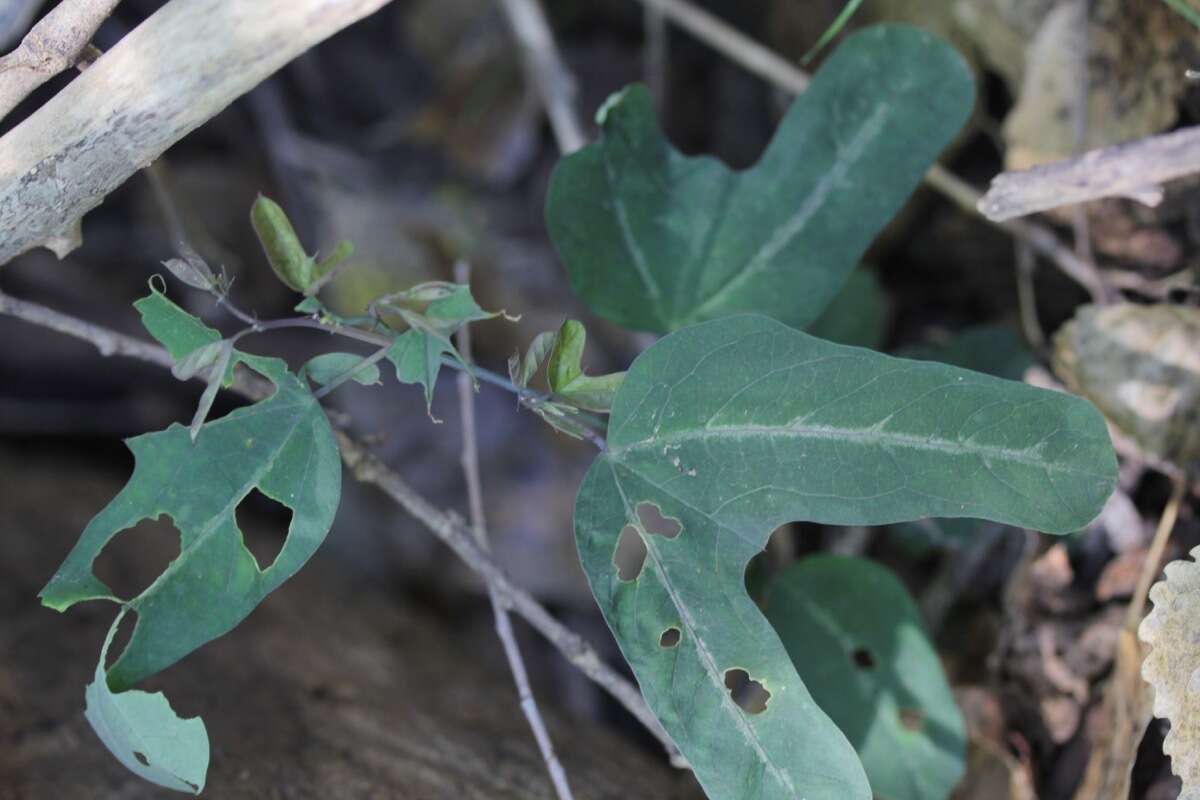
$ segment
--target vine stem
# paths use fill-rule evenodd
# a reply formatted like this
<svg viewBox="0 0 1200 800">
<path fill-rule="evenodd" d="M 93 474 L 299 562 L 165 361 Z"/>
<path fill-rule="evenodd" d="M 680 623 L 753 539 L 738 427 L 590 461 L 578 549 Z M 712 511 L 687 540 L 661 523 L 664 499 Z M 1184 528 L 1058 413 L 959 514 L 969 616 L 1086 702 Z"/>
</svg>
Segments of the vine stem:
<svg viewBox="0 0 1200 800">
<path fill-rule="evenodd" d="M 563 655 L 565 659 L 616 700 L 663 745 L 674 764 L 682 764 L 678 749 L 648 707 L 636 686 L 605 663 L 595 649 L 577 633 L 564 625 L 524 589 L 513 583 L 488 554 L 476 544 L 472 532 L 450 515 L 438 509 L 372 453 L 368 446 L 348 433 L 345 424 L 335 416 L 332 420 L 343 461 L 358 480 L 376 486 L 417 520 L 449 548 L 490 587 L 497 591 L 511 610 L 522 617 Z M 121 355 L 169 369 L 174 362 L 165 348 L 30 302 L 12 297 L 0 291 L 0 313 L 91 343 L 104 356 Z M 270 387 L 263 382 L 238 373 L 231 390 L 251 400 L 261 400 L 270 393 Z"/>
<path fill-rule="evenodd" d="M 489 584 L 488 593 L 493 610 L 495 629 L 500 640 L 516 686 L 520 706 L 532 731 L 559 800 L 574 800 L 563 766 L 556 754 L 530 685 L 525 663 L 514 633 L 509 613 L 500 594 Z M 457 390 L 459 398 L 462 432 L 461 464 L 467 489 L 471 528 L 478 546 L 485 552 L 490 551 L 483 500 L 476 431 L 475 386 L 469 373 L 464 371 L 457 375 Z M 465 324 L 457 334 L 457 348 L 464 362 L 470 364 L 472 360 L 470 326 Z M 455 268 L 455 281 L 462 284 L 468 284 L 470 269 L 466 262 L 459 262 Z"/>
<path fill-rule="evenodd" d="M 225 297 L 220 297 L 217 302 L 249 327 L 235 335 L 239 338 L 246 335 L 291 328 L 300 328 L 318 330 L 352 339 L 377 346 L 385 352 L 374 354 L 375 362 L 386 356 L 386 350 L 393 343 L 393 338 L 386 335 L 338 324 L 328 324 L 309 316 L 260 321 L 238 309 Z M 502 375 L 449 356 L 442 356 L 441 365 L 466 373 L 476 380 L 504 389 L 521 399 L 536 403 L 550 401 L 553 397 L 528 388 L 518 387 Z M 584 436 L 599 449 L 604 450 L 606 446 L 602 433 L 606 426 L 603 420 L 589 412 L 579 411 L 577 416 L 587 423 L 591 430 Z"/>
</svg>

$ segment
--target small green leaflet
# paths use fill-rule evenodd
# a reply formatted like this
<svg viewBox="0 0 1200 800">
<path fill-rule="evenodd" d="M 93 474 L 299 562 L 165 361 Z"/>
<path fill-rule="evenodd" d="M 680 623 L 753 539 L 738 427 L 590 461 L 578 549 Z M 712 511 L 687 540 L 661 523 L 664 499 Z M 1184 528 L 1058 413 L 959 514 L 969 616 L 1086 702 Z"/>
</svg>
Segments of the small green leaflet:
<svg viewBox="0 0 1200 800">
<path fill-rule="evenodd" d="M 793 104 L 757 165 L 735 173 L 711 157 L 684 157 L 670 145 L 656 125 L 648 90 L 632 85 L 608 100 L 599 112 L 600 140 L 561 160 L 550 179 L 545 219 L 553 242 L 570 275 L 573 290 L 599 315 L 624 327 L 661 332 L 736 312 L 760 311 L 801 329 L 817 318 L 833 298 L 872 240 L 908 198 L 932 163 L 965 122 L 973 106 L 974 79 L 966 63 L 949 45 L 914 27 L 887 25 L 868 28 L 847 38 L 820 69 L 808 89 Z"/>
<path fill-rule="evenodd" d="M 301 377 L 307 377 L 316 383 L 323 386 L 362 365 L 353 375 L 353 380 L 361 385 L 372 386 L 380 383 L 380 372 L 377 364 L 364 364 L 364 357 L 356 354 L 335 352 L 319 355 L 308 361 L 300 370 Z"/>
<path fill-rule="evenodd" d="M 103 665 L 118 626 L 126 611 L 122 609 L 107 634 L 95 672 L 94 681 L 86 688 L 86 719 L 106 747 L 126 768 L 148 781 L 172 790 L 200 794 L 205 783 L 210 754 L 209 741 L 204 723 L 200 718 L 181 719 L 173 711 L 164 694 L 131 690 L 114 694 L 108 687 Z"/>
<path fill-rule="evenodd" d="M 582 324 L 574 320 L 565 320 L 555 338 L 547 363 L 547 381 L 551 392 L 578 408 L 606 413 L 611 407 L 612 401 L 626 373 L 613 373 L 601 376 L 589 376 L 584 374 L 581 363 L 586 340 L 586 330 Z"/>
<path fill-rule="evenodd" d="M 747 565 L 779 524 L 799 520 L 831 524 L 882 524 L 933 516 L 973 516 L 1056 533 L 1075 531 L 1099 513 L 1116 480 L 1116 462 L 1103 417 L 1085 400 L 944 365 L 909 361 L 822 341 L 765 317 L 746 314 L 698 324 L 664 337 L 635 360 L 615 398 L 609 422 L 609 447 L 588 470 L 575 504 L 575 533 L 583 567 L 594 595 L 652 708 L 713 800 L 805 798 L 809 800 L 866 800 L 872 796 L 855 750 L 806 690 L 780 640 L 742 585 Z M 764 711 L 752 714 L 735 703 L 725 685 L 729 674 L 740 669 L 771 694 Z M 613 562 L 623 535 L 640 539 L 646 555 L 640 570 L 621 574 Z M 673 519 L 674 535 L 652 527 L 646 517 Z"/>
<path fill-rule="evenodd" d="M 766 592 L 765 613 L 787 650 L 802 680 L 816 701 L 854 745 L 862 761 L 875 797 L 897 800 L 945 800 L 964 773 L 966 741 L 963 719 L 945 678 L 939 658 L 925 633 L 917 606 L 891 571 L 866 559 L 817 554 L 791 566 L 773 578 Z"/>
<path fill-rule="evenodd" d="M 397 379 L 403 383 L 423 385 L 428 410 L 431 409 L 435 382 L 444 357 L 451 357 L 466 366 L 450 338 L 464 324 L 494 318 L 504 312 L 486 312 L 473 299 L 468 285 L 434 282 L 421 285 L 376 302 L 379 309 L 399 314 L 410 329 L 397 337 L 389 349 L 387 356 L 395 368 Z"/>
<path fill-rule="evenodd" d="M 129 643 L 108 673 L 109 685 L 118 692 L 167 667 L 196 648 L 232 629 L 269 593 L 297 571 L 324 541 L 338 506 L 341 481 L 340 459 L 328 420 L 305 383 L 280 360 L 236 353 L 236 360 L 269 379 L 277 387 L 271 397 L 203 425 L 194 443 L 181 425 L 126 440 L 135 457 L 135 471 L 122 491 L 90 522 L 66 560 L 40 594 L 44 604 L 59 611 L 90 598 L 111 600 L 137 612 L 137 623 Z M 92 563 L 113 537 L 144 519 L 157 519 L 166 514 L 181 533 L 181 552 L 152 585 L 135 598 L 117 598 L 92 572 Z M 238 504 L 253 488 L 292 509 L 293 517 L 286 541 L 273 564 L 262 570 L 244 544 L 234 516 Z M 157 292 L 135 303 L 148 330 L 178 359 L 221 337 Z"/>
</svg>

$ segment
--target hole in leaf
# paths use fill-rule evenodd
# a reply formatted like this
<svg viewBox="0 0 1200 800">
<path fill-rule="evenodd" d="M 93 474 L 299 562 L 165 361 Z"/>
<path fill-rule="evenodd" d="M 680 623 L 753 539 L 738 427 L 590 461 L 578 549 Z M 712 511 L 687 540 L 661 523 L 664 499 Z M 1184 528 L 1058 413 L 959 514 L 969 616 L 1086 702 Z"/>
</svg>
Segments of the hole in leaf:
<svg viewBox="0 0 1200 800">
<path fill-rule="evenodd" d="M 128 600 L 138 596 L 153 583 L 180 553 L 181 537 L 170 518 L 164 514 L 155 519 L 143 519 L 133 526 L 117 533 L 105 546 L 93 563 L 93 574 L 110 588 L 117 597 Z"/>
<path fill-rule="evenodd" d="M 134 751 L 134 756 L 141 765 L 146 766 L 150 766 L 147 758 L 142 752 L 138 751 Z"/>
<path fill-rule="evenodd" d="M 636 512 L 643 529 L 649 534 L 656 535 L 661 535 L 669 539 L 675 539 L 682 530 L 682 524 L 677 520 L 664 516 L 657 505 L 647 502 L 641 502 L 636 508 Z"/>
<path fill-rule="evenodd" d="M 115 663 L 126 648 L 131 638 L 137 622 L 137 613 L 131 609 L 126 611 L 118 626 L 106 655 L 105 669 L 110 668 Z"/>
<path fill-rule="evenodd" d="M 752 715 L 759 714 L 766 710 L 771 695 L 760 682 L 753 680 L 745 670 L 738 668 L 725 671 L 724 682 L 735 703 L 745 712 Z"/>
<path fill-rule="evenodd" d="M 861 669 L 872 669 L 876 667 L 876 662 L 872 653 L 866 648 L 859 647 L 852 652 L 851 657 L 855 665 Z"/>
<path fill-rule="evenodd" d="M 292 516 L 291 510 L 282 504 L 254 489 L 239 504 L 235 512 L 237 524 L 242 533 L 243 543 L 254 558 L 261 573 L 270 568 L 273 564 L 284 544 Z"/>
<path fill-rule="evenodd" d="M 920 709 L 910 708 L 901 708 L 899 711 L 900 724 L 906 729 L 915 732 L 920 731 L 923 725 L 924 719 L 924 714 Z"/>
<path fill-rule="evenodd" d="M 681 633 L 679 629 L 674 627 L 669 627 L 661 635 L 659 645 L 664 648 L 673 648 L 677 646 L 681 639 Z"/>
<path fill-rule="evenodd" d="M 627 525 L 622 528 L 613 557 L 613 562 L 617 569 L 618 577 L 621 581 L 630 582 L 636 580 L 641 573 L 647 554 L 647 549 L 640 533 L 631 525 Z"/>
</svg>

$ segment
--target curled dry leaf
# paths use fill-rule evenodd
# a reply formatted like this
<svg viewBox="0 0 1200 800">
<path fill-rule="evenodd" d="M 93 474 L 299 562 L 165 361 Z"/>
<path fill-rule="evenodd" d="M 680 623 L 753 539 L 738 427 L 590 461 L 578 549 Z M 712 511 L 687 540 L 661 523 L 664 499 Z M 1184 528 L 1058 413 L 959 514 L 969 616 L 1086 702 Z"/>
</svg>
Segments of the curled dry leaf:
<svg viewBox="0 0 1200 800">
<path fill-rule="evenodd" d="M 1154 605 L 1153 610 L 1141 624 L 1138 633 L 1140 639 L 1152 648 L 1142 664 L 1142 676 L 1154 689 L 1153 711 L 1155 716 L 1167 719 L 1172 726 L 1163 743 L 1163 752 L 1171 758 L 1172 771 L 1183 780 L 1181 800 L 1197 800 L 1200 796 L 1200 650 L 1196 644 L 1200 639 L 1200 563 L 1185 559 L 1169 563 L 1165 569 L 1166 579 L 1152 586 L 1149 596 Z M 1191 551 L 1192 560 L 1200 557 L 1200 547 Z"/>
</svg>

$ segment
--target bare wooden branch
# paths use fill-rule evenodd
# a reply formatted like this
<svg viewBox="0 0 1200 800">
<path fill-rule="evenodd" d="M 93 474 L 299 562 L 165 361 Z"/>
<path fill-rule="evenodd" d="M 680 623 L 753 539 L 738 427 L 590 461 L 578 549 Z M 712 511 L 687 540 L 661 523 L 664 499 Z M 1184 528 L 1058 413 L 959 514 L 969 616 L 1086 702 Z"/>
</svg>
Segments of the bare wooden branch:
<svg viewBox="0 0 1200 800">
<path fill-rule="evenodd" d="M 553 744 L 532 691 L 523 657 L 514 633 L 509 613 L 499 592 L 489 584 L 488 592 L 493 611 L 496 632 L 502 644 L 517 690 L 520 706 L 533 734 L 559 800 L 574 800 L 566 773 L 554 750 Z M 462 431 L 461 464 L 467 489 L 471 529 L 480 548 L 486 552 L 490 550 L 482 492 L 482 484 L 477 442 L 474 394 L 475 388 L 471 374 L 464 370 L 458 373 L 457 379 Z M 464 361 L 472 364 L 470 325 L 463 325 L 457 335 L 457 348 Z M 470 267 L 465 261 L 455 266 L 455 282 L 469 285 Z"/>
<path fill-rule="evenodd" d="M 74 65 L 100 25 L 114 10 L 120 0 L 63 0 L 33 27 L 14 51 L 0 58 L 0 120 L 9 113 L 32 92 L 50 79 Z"/>
<path fill-rule="evenodd" d="M 563 63 L 547 21 L 538 0 L 500 0 L 500 4 L 508 20 L 518 44 L 527 76 L 536 87 L 540 95 L 560 151 L 565 155 L 582 147 L 586 141 L 575 107 L 576 86 L 573 77 Z"/>
<path fill-rule="evenodd" d="M 0 139 L 0 265 L 28 250 L 63 236 L 82 216 L 139 169 L 303 51 L 384 5 L 388 0 L 171 0 L 36 112 Z"/>
<path fill-rule="evenodd" d="M 662 743 L 675 765 L 683 764 L 673 742 L 645 703 L 637 687 L 606 664 L 588 642 L 560 622 L 530 594 L 512 582 L 488 554 L 476 544 L 474 534 L 452 516 L 439 510 L 413 488 L 397 473 L 377 458 L 366 445 L 347 433 L 341 420 L 331 415 L 343 461 L 358 480 L 374 485 L 415 518 L 448 547 L 492 589 L 498 592 L 506 606 L 521 616 L 562 654 L 564 658 L 609 694 Z M 122 355 L 170 369 L 173 362 L 166 350 L 154 344 L 0 292 L 0 313 L 91 343 L 104 355 Z M 270 393 L 270 387 L 257 381 L 247 380 L 239 372 L 232 389 L 245 397 L 258 400 Z"/>
<path fill-rule="evenodd" d="M 1150 206 L 1156 206 L 1162 199 L 1162 183 L 1200 172 L 1200 125 L 1087 152 L 1079 157 L 1025 170 L 1001 173 L 993 179 L 989 190 L 978 203 L 978 210 L 992 221 L 1002 221 L 1058 207 L 1109 197 L 1131 198 Z"/>
</svg>

